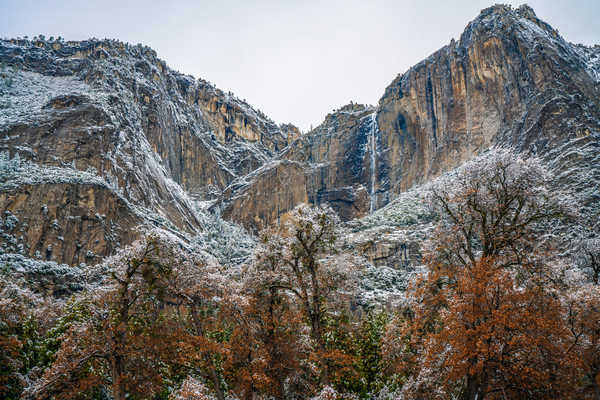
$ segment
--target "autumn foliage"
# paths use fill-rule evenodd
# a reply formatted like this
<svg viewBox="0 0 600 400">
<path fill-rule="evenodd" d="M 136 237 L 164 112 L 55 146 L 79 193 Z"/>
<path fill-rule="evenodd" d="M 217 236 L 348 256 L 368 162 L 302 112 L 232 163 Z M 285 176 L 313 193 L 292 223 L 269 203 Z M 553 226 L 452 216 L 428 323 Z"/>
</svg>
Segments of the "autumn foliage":
<svg viewBox="0 0 600 400">
<path fill-rule="evenodd" d="M 572 287 L 578 287 L 577 278 L 569 282 L 565 279 L 565 266 L 557 262 L 551 249 L 557 245 L 540 234 L 575 214 L 561 199 L 549 190 L 549 176 L 540 161 L 523 159 L 507 151 L 499 151 L 485 159 L 467 164 L 453 181 L 455 185 L 433 187 L 430 200 L 440 213 L 441 221 L 426 248 L 427 271 L 413 285 L 410 308 L 397 317 L 388 332 L 388 358 L 394 369 L 408 378 L 401 392 L 405 398 L 526 399 L 587 398 L 586 390 L 573 390 L 582 386 L 582 356 L 589 355 L 587 363 L 587 387 L 593 387 L 597 347 L 582 349 L 582 340 L 593 347 L 594 339 L 580 340 L 577 335 L 597 329 L 597 319 L 590 318 L 592 327 L 582 323 L 583 314 L 595 310 L 590 303 L 577 304 L 567 299 Z M 580 304 L 586 311 L 576 309 Z"/>
<path fill-rule="evenodd" d="M 417 398 L 447 398 L 452 395 L 468 399 L 479 398 L 499 399 L 508 398 L 529 398 L 542 399 L 566 398 L 576 383 L 570 369 L 578 364 L 574 353 L 569 353 L 571 336 L 564 322 L 560 301 L 546 285 L 520 285 L 515 273 L 498 267 L 492 259 L 483 259 L 470 266 L 456 269 L 449 273 L 442 268 L 432 272 L 417 282 L 415 291 L 416 301 L 412 310 L 413 314 L 395 333 L 404 338 L 405 353 L 399 367 L 415 378 L 404 388 Z"/>
<path fill-rule="evenodd" d="M 509 150 L 491 150 L 431 186 L 426 200 L 438 219 L 422 247 L 423 270 L 413 281 L 402 303 L 370 307 L 356 304 L 361 270 L 368 263 L 359 251 L 344 249 L 339 238 L 348 233 L 331 209 L 300 206 L 284 218 L 284 222 L 260 232 L 253 258 L 231 270 L 219 264 L 215 259 L 163 231 L 153 232 L 88 271 L 92 283 L 66 303 L 50 304 L 37 295 L 8 283 L 0 283 L 0 397 L 10 399 L 171 399 L 175 400 L 242 399 L 381 399 L 600 399 L 600 247 L 593 231 L 573 240 L 565 233 L 578 216 L 567 195 L 550 191 L 552 178 L 540 160 L 522 157 Z"/>
</svg>

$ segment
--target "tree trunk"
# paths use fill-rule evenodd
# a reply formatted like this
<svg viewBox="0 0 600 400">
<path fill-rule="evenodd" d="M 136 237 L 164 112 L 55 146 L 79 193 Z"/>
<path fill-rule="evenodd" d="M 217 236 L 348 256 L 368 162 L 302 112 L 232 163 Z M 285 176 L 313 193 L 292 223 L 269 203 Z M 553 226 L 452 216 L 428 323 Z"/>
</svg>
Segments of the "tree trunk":
<svg viewBox="0 0 600 400">
<path fill-rule="evenodd" d="M 221 387 L 221 383 L 217 372 L 214 366 L 214 363 L 211 354 L 204 354 L 204 359 L 206 363 L 209 375 L 209 377 L 213 384 L 217 400 L 225 400 L 225 395 Z M 195 304 L 189 304 L 190 311 L 196 332 L 197 335 L 204 336 L 204 330 L 200 318 L 199 318 Z"/>
<path fill-rule="evenodd" d="M 120 283 L 120 305 L 118 325 L 115 328 L 116 331 L 113 337 L 113 355 L 111 358 L 111 370 L 112 388 L 113 400 L 124 400 L 126 394 L 123 386 L 122 379 L 124 375 L 125 363 L 125 359 L 123 355 L 127 341 L 127 333 L 129 317 L 129 311 L 131 306 L 128 291 L 130 282 L 127 280 Z M 128 270 L 128 278 L 134 273 Z"/>
<path fill-rule="evenodd" d="M 252 384 L 251 386 L 248 390 L 244 395 L 244 400 L 254 400 L 258 397 L 257 394 Z"/>
<path fill-rule="evenodd" d="M 275 314 L 275 300 L 277 296 L 277 290 L 271 287 L 270 289 L 269 308 L 268 307 L 269 317 L 267 335 L 269 345 L 270 345 L 269 349 L 271 360 L 279 360 L 282 356 L 277 345 L 275 329 L 276 330 L 275 326 L 277 318 Z M 278 393 L 274 396 L 276 400 L 286 400 L 285 385 L 285 375 L 282 367 L 275 372 L 278 385 Z"/>
<path fill-rule="evenodd" d="M 286 400 L 287 398 L 285 387 L 285 381 L 281 376 L 278 380 L 279 386 L 279 393 L 278 400 Z"/>
<path fill-rule="evenodd" d="M 111 389 L 113 400 L 125 400 L 125 392 L 122 386 L 122 382 L 121 381 L 123 373 L 123 364 L 120 356 L 113 356 L 111 359 L 111 371 L 112 387 Z"/>
<path fill-rule="evenodd" d="M 221 383 L 217 373 L 215 369 L 212 365 L 212 360 L 207 360 L 207 362 L 211 362 L 210 363 L 209 371 L 211 382 L 212 380 L 217 400 L 225 400 L 225 396 L 221 387 Z"/>
<path fill-rule="evenodd" d="M 594 379 L 592 383 L 594 391 L 595 398 L 596 400 L 600 400 L 600 386 Z"/>
<path fill-rule="evenodd" d="M 485 395 L 483 391 L 483 387 L 480 377 L 468 375 L 466 386 L 462 394 L 461 399 L 464 400 L 483 400 Z"/>
</svg>

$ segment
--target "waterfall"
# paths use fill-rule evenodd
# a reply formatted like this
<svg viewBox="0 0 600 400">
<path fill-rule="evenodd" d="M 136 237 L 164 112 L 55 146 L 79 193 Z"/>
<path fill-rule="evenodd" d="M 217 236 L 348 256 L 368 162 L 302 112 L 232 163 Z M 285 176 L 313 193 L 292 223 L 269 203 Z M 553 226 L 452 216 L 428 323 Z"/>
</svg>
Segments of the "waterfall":
<svg viewBox="0 0 600 400">
<path fill-rule="evenodd" d="M 376 197 L 375 189 L 376 175 L 376 153 L 377 149 L 376 142 L 376 132 L 377 126 L 376 115 L 375 111 L 371 116 L 371 121 L 370 142 L 371 146 L 370 153 L 371 184 L 370 193 L 370 214 L 372 214 L 375 208 L 377 198 Z"/>
</svg>

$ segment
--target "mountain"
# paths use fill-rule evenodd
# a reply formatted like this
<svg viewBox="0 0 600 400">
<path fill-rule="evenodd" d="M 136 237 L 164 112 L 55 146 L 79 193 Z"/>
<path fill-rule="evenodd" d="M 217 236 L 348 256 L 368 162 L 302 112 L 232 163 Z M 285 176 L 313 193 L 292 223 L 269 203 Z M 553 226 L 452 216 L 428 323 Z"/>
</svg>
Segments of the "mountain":
<svg viewBox="0 0 600 400">
<path fill-rule="evenodd" d="M 158 226 L 184 236 L 203 231 L 197 201 L 205 205 L 219 200 L 223 190 L 234 180 L 253 171 L 271 159 L 298 132 L 289 126 L 280 127 L 243 101 L 216 88 L 208 82 L 173 72 L 147 47 L 128 45 L 117 41 L 51 42 L 41 41 L 7 40 L 0 42 L 0 62 L 2 66 L 2 81 L 0 127 L 1 177 L 0 210 L 3 216 L 17 222 L 12 226 L 4 225 L 3 251 L 19 251 L 29 256 L 71 264 L 95 262 L 138 237 L 143 227 Z"/>
<path fill-rule="evenodd" d="M 537 155 L 550 162 L 555 172 L 564 176 L 563 182 L 586 194 L 582 200 L 586 206 L 596 203 L 600 177 L 598 153 L 598 134 L 600 130 L 600 45 L 591 48 L 566 42 L 553 28 L 536 17 L 532 9 L 525 5 L 516 9 L 499 4 L 484 10 L 467 27 L 461 36 L 393 80 L 376 107 L 348 105 L 329 115 L 319 127 L 295 141 L 281 155 L 282 159 L 293 161 L 272 166 L 273 171 L 262 170 L 242 192 L 243 200 L 235 199 L 230 214 L 249 227 L 256 215 L 270 222 L 275 210 L 288 210 L 299 201 L 329 202 L 348 220 L 382 207 L 407 190 L 454 168 L 492 146 L 510 146 L 521 152 Z M 272 179 L 275 168 L 279 175 L 290 174 L 304 189 L 295 188 L 292 197 L 267 197 L 280 191 L 277 180 Z"/>
<path fill-rule="evenodd" d="M 279 125 L 235 95 L 221 91 L 208 82 L 172 71 L 150 48 L 109 40 L 74 42 L 17 39 L 0 41 L 0 202 L 2 251 L 48 262 L 93 264 L 139 237 L 144 230 L 155 226 L 180 237 L 183 243 L 209 237 L 217 214 L 254 232 L 271 223 L 300 203 L 330 204 L 354 232 L 347 245 L 365 251 L 374 265 L 406 268 L 419 262 L 419 243 L 430 228 L 431 216 L 419 208 L 419 187 L 494 146 L 511 147 L 522 153 L 537 155 L 548 162 L 556 176 L 556 189 L 572 189 L 590 221 L 598 215 L 600 176 L 600 46 L 589 47 L 568 43 L 556 30 L 538 18 L 531 8 L 497 5 L 482 11 L 460 37 L 392 80 L 377 105 L 347 104 L 327 116 L 322 124 L 304 135 L 290 124 Z M 240 232 L 230 224 L 227 232 Z"/>
</svg>

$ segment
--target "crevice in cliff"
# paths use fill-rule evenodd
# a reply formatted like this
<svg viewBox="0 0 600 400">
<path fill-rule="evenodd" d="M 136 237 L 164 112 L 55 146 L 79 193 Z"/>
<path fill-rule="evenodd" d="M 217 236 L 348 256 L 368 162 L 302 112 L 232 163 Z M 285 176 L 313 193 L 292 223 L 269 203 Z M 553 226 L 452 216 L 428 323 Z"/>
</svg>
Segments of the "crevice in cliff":
<svg viewBox="0 0 600 400">
<path fill-rule="evenodd" d="M 433 100 L 433 88 L 430 73 L 428 72 L 427 80 L 426 85 L 426 98 L 429 117 L 431 118 L 432 130 L 433 134 L 434 148 L 437 148 L 437 122 Z"/>
<path fill-rule="evenodd" d="M 377 200 L 376 189 L 376 159 L 377 147 L 376 140 L 377 122 L 376 118 L 377 114 L 375 111 L 371 116 L 370 145 L 371 143 L 370 156 L 371 184 L 370 193 L 370 207 L 369 211 L 372 215 L 375 209 Z"/>
</svg>

